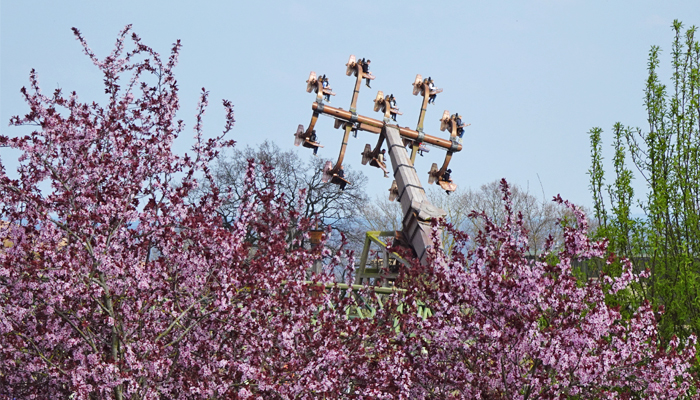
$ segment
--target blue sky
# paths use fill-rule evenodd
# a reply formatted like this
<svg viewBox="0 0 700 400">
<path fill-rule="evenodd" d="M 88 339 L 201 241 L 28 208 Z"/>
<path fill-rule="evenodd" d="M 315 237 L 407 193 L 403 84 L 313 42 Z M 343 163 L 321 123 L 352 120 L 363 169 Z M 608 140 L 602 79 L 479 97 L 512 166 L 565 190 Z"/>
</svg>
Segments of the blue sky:
<svg viewBox="0 0 700 400">
<path fill-rule="evenodd" d="M 679 19 L 687 26 L 700 24 L 700 3 L 693 1 L 455 1 L 176 1 L 17 1 L 1 0 L 0 15 L 0 130 L 7 135 L 21 134 L 20 128 L 8 128 L 9 117 L 27 111 L 18 89 L 27 84 L 30 68 L 35 68 L 45 92 L 58 88 L 77 91 L 83 101 L 102 99 L 101 77 L 69 30 L 77 26 L 99 58 L 108 55 L 120 30 L 129 23 L 144 42 L 166 56 L 174 40 L 181 39 L 183 47 L 176 73 L 180 86 L 181 116 L 191 129 L 199 90 L 204 86 L 212 93 L 204 128 L 213 136 L 223 128 L 222 97 L 234 102 L 237 122 L 231 137 L 241 145 L 254 145 L 268 138 L 286 149 L 293 148 L 293 134 L 298 124 L 308 125 L 314 96 L 305 92 L 305 82 L 311 70 L 327 75 L 336 94 L 330 105 L 348 108 L 354 80 L 343 73 L 350 54 L 371 59 L 375 79 L 370 90 L 363 86 L 358 103 L 358 113 L 378 118 L 371 105 L 377 90 L 394 93 L 403 114 L 398 124 L 415 128 L 421 99 L 410 94 L 415 75 L 431 76 L 444 91 L 427 111 L 425 129 L 428 134 L 447 136 L 438 127 L 443 110 L 460 113 L 469 126 L 464 137 L 464 150 L 452 158 L 453 177 L 462 188 L 475 187 L 503 177 L 540 195 L 540 180 L 547 198 L 559 193 L 566 199 L 591 207 L 587 171 L 589 164 L 588 130 L 595 126 L 603 127 L 606 151 L 610 159 L 611 127 L 617 121 L 646 129 L 643 96 L 648 51 L 651 45 L 662 46 L 662 80 L 668 81 L 672 20 Z M 366 143 L 375 143 L 376 136 L 365 133 L 350 141 L 346 163 L 368 174 L 370 192 L 384 195 L 390 184 L 378 169 L 361 167 L 359 155 Z M 342 132 L 334 129 L 331 119 L 322 118 L 317 127 L 324 157 L 337 157 Z M 442 163 L 442 153 L 435 150 L 415 163 L 422 180 L 433 162 Z M 191 145 L 189 128 L 177 147 L 184 154 Z M 9 171 L 17 165 L 6 149 L 0 155 Z M 637 181 L 637 190 L 644 190 L 644 184 Z"/>
</svg>

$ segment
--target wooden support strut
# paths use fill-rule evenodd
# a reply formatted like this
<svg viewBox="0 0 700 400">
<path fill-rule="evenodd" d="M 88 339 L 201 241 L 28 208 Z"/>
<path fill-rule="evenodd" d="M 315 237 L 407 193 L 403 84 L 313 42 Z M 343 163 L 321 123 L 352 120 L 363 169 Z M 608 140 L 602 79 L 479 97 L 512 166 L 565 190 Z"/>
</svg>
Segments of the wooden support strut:
<svg viewBox="0 0 700 400">
<path fill-rule="evenodd" d="M 321 105 L 321 109 L 323 106 L 323 83 L 320 78 L 316 76 L 315 72 L 312 71 L 308 80 L 307 81 L 307 91 L 313 91 L 317 94 L 316 102 Z M 308 127 L 301 137 L 302 139 L 307 140 L 312 134 L 315 127 L 315 124 L 317 121 L 319 113 L 314 111 L 312 118 Z"/>
<path fill-rule="evenodd" d="M 427 80 L 424 80 L 420 83 L 421 87 L 420 93 L 423 94 L 423 100 L 419 116 L 419 118 L 416 130 L 419 134 L 419 137 L 413 142 L 411 154 L 411 159 L 412 163 L 415 163 L 416 154 L 417 154 L 421 143 L 424 141 L 425 134 L 423 131 L 424 120 L 429 100 L 430 92 Z M 416 81 L 414 85 L 417 83 Z"/>
<path fill-rule="evenodd" d="M 441 180 L 443 175 L 447 169 L 453 153 L 452 149 L 448 150 L 443 164 L 441 168 L 438 173 L 437 177 L 439 182 Z M 451 133 L 450 137 L 453 147 L 457 142 L 457 128 L 456 123 L 454 118 L 450 118 L 450 128 Z"/>
<path fill-rule="evenodd" d="M 356 77 L 356 81 L 352 99 L 350 109 L 348 120 L 349 121 L 355 120 L 356 115 L 356 106 L 362 79 L 364 78 L 363 75 L 362 67 L 359 62 L 355 62 L 354 65 Z M 350 133 L 353 129 L 353 124 L 351 123 L 345 125 L 343 140 L 340 150 L 338 159 L 333 167 L 329 172 L 331 176 L 339 171 L 343 161 L 349 137 Z M 331 108 L 325 105 L 320 111 L 321 113 L 326 108 Z M 318 108 L 318 102 L 315 102 L 316 108 Z M 348 67 L 353 67 L 352 65 L 348 65 Z"/>
<path fill-rule="evenodd" d="M 312 105 L 312 111 L 328 115 L 334 118 L 350 121 L 353 115 L 350 111 L 344 110 L 326 105 L 320 106 L 315 101 Z M 452 152 L 458 152 L 462 150 L 462 145 L 451 140 L 444 139 L 425 134 L 423 142 Z M 355 114 L 359 125 L 358 129 L 379 134 L 384 126 L 384 122 L 375 119 Z M 407 127 L 398 127 L 399 132 L 402 137 L 412 140 L 416 140 L 422 134 Z"/>
<path fill-rule="evenodd" d="M 388 99 L 383 94 L 383 92 L 379 91 L 375 100 L 375 111 L 384 112 L 384 121 L 387 122 L 391 120 L 391 105 Z M 380 131 L 378 140 L 376 145 L 370 154 L 366 156 L 371 159 L 376 159 L 380 152 L 385 139 L 384 134 Z"/>
<path fill-rule="evenodd" d="M 310 137 L 315 127 L 315 123 L 317 122 L 319 114 L 321 113 L 317 112 L 314 112 L 311 119 L 310 123 L 307 129 L 304 133 L 302 139 L 306 139 Z M 324 103 L 319 103 L 322 104 Z"/>
<path fill-rule="evenodd" d="M 384 135 L 380 133 L 378 141 L 372 153 L 372 158 L 376 158 L 379 154 L 385 138 L 384 139 Z"/>
</svg>

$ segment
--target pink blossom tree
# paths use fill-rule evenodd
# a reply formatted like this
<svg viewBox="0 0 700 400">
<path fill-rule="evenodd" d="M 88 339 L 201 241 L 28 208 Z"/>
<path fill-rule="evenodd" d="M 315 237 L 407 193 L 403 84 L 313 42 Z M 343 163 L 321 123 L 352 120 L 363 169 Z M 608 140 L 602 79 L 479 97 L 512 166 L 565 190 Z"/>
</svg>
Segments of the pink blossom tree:
<svg viewBox="0 0 700 400">
<path fill-rule="evenodd" d="M 266 190 L 255 187 L 252 164 L 239 212 L 230 229 L 224 229 L 216 210 L 228 196 L 214 189 L 193 203 L 188 201 L 200 175 L 210 179 L 209 165 L 220 147 L 233 145 L 220 137 L 204 139 L 202 120 L 208 97 L 203 90 L 194 129 L 197 138 L 192 155 L 178 156 L 170 148 L 185 126 L 175 118 L 178 106 L 177 84 L 173 74 L 181 44 L 176 43 L 167 62 L 132 34 L 133 50 L 125 50 L 129 26 L 120 35 L 113 53 L 101 61 L 92 53 L 78 31 L 74 33 L 95 65 L 103 72 L 108 105 L 82 104 L 75 93 L 65 96 L 58 90 L 50 96 L 42 95 L 34 70 L 30 77 L 30 89 L 21 89 L 31 111 L 25 116 L 12 118 L 11 124 L 36 126 L 34 133 L 18 138 L 0 137 L 1 144 L 22 151 L 17 179 L 8 178 L 3 168 L 0 178 L 2 202 L 2 236 L 9 246 L 0 255 L 0 398 L 231 398 L 252 391 L 265 392 L 292 380 L 293 354 L 288 354 L 300 329 L 314 329 L 311 319 L 327 298 L 312 295 L 309 284 L 298 284 L 320 252 L 286 244 L 287 225 L 297 217 L 284 212 L 284 199 L 279 199 L 272 184 Z M 224 134 L 234 127 L 232 104 L 224 100 L 227 115 Z M 263 239 L 253 248 L 246 239 L 252 233 Z M 307 230 L 309 221 L 300 221 L 300 229 Z"/>
<path fill-rule="evenodd" d="M 533 262 L 526 259 L 527 239 L 522 216 L 512 211 L 508 186 L 505 180 L 501 181 L 506 219 L 502 225 L 495 225 L 484 213 L 473 213 L 471 217 L 482 219 L 484 228 L 476 237 L 474 247 L 467 252 L 468 239 L 465 234 L 452 230 L 458 244 L 450 258 L 437 250 L 430 266 L 408 271 L 407 281 L 415 287 L 405 302 L 420 302 L 432 310 L 431 318 L 417 318 L 411 314 L 403 315 L 402 323 L 409 334 L 404 336 L 420 386 L 416 385 L 415 397 L 532 399 L 543 398 L 632 398 L 674 399 L 688 396 L 696 390 L 689 370 L 695 355 L 695 336 L 682 345 L 676 337 L 667 347 L 661 347 L 654 314 L 649 304 L 644 304 L 628 321 L 622 317 L 619 310 L 605 305 L 605 293 L 617 293 L 638 279 L 628 261 L 622 277 L 603 276 L 602 281 L 578 282 L 572 270 L 571 260 L 604 257 L 607 241 L 591 242 L 587 236 L 587 221 L 582 210 L 557 197 L 555 201 L 570 208 L 576 217 L 576 226 L 565 228 L 563 249 L 556 254 L 546 253 L 542 258 L 549 260 Z"/>
<path fill-rule="evenodd" d="M 133 49 L 126 51 L 129 26 L 121 33 L 114 51 L 102 61 L 91 52 L 77 29 L 75 34 L 96 66 L 103 72 L 107 105 L 81 103 L 75 93 L 44 95 L 32 70 L 29 89 L 21 90 L 31 110 L 10 123 L 37 127 L 30 135 L 14 138 L 0 136 L 0 144 L 22 152 L 17 180 L 0 170 L 1 236 L 6 246 L 0 254 L 0 398 L 152 399 L 443 398 L 480 398 L 626 397 L 673 398 L 687 394 L 692 382 L 688 369 L 694 353 L 693 342 L 659 348 L 653 316 L 646 305 L 628 322 L 603 302 L 605 290 L 619 291 L 637 277 L 628 272 L 621 278 L 579 284 L 571 273 L 572 258 L 600 257 L 606 243 L 592 243 L 585 237 L 585 221 L 579 212 L 578 225 L 567 230 L 565 250 L 549 263 L 525 261 L 527 236 L 505 197 L 507 219 L 502 227 L 487 220 L 473 250 L 462 252 L 467 236 L 454 231 L 459 245 L 450 257 L 435 250 L 429 264 L 405 270 L 399 288 L 381 296 L 372 288 L 331 283 L 331 270 L 346 264 L 350 283 L 352 254 L 331 253 L 322 246 L 304 249 L 302 238 L 313 222 L 300 217 L 279 194 L 269 167 L 250 163 L 240 206 L 227 227 L 216 212 L 231 194 L 214 186 L 209 167 L 221 147 L 233 145 L 222 136 L 205 140 L 202 121 L 208 94 L 203 90 L 194 128 L 196 140 L 192 155 L 177 156 L 172 150 L 173 141 L 184 131 L 184 124 L 175 118 L 179 108 L 174 70 L 180 45 L 176 43 L 167 62 L 132 33 Z M 307 279 L 309 267 L 323 257 L 326 270 Z M 224 135 L 234 126 L 232 104 L 223 101 L 227 113 Z M 199 197 L 192 197 L 201 179 L 212 189 Z M 301 233 L 298 240 L 288 241 L 290 223 Z M 256 181 L 255 167 L 263 170 L 263 182 Z"/>
</svg>

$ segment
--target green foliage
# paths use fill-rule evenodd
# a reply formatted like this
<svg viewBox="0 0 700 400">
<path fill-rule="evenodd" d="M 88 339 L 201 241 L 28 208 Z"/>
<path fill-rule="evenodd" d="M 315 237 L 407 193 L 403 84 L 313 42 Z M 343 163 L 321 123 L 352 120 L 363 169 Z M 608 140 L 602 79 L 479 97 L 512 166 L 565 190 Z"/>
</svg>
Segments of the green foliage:
<svg viewBox="0 0 700 400">
<path fill-rule="evenodd" d="M 613 128 L 613 155 L 614 181 L 606 186 L 602 159 L 601 128 L 590 129 L 591 150 L 590 188 L 594 202 L 594 214 L 600 226 L 596 235 L 609 237 L 611 252 L 632 260 L 638 270 L 650 269 L 650 277 L 619 296 L 609 299 L 612 303 L 633 308 L 646 298 L 657 310 L 666 309 L 659 314 L 661 335 L 668 338 L 675 334 L 684 338 L 691 332 L 700 333 L 700 74 L 700 44 L 695 37 L 696 26 L 684 31 L 681 22 L 673 21 L 675 36 L 671 52 L 673 72 L 669 87 L 662 83 L 658 75 L 660 48 L 654 45 L 649 52 L 648 75 L 645 91 L 645 104 L 648 115 L 648 132 L 616 123 Z M 636 198 L 632 186 L 633 172 L 628 166 L 628 158 L 646 183 L 648 191 L 644 197 L 637 197 L 638 204 L 646 215 L 642 218 L 632 218 L 630 212 Z M 619 260 L 603 266 L 606 273 L 615 275 L 620 269 Z M 605 194 L 608 198 L 606 210 Z"/>
</svg>

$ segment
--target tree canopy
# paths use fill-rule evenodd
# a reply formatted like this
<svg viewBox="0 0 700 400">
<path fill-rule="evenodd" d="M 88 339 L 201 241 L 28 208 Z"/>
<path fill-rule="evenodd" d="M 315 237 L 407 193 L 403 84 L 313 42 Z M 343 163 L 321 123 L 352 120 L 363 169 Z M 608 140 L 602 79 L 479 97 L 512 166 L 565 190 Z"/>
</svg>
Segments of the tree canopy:
<svg viewBox="0 0 700 400">
<path fill-rule="evenodd" d="M 602 128 L 591 128 L 592 163 L 590 173 L 595 215 L 600 225 L 599 236 L 609 238 L 611 252 L 631 259 L 639 272 L 649 268 L 650 276 L 624 295 L 615 300 L 621 304 L 637 305 L 646 299 L 659 311 L 661 330 L 665 338 L 671 338 L 675 334 L 685 337 L 691 332 L 700 332 L 700 207 L 700 43 L 695 36 L 697 29 L 692 27 L 683 32 L 682 23 L 674 20 L 673 29 L 675 35 L 671 50 L 672 77 L 669 86 L 663 83 L 659 75 L 661 49 L 657 45 L 650 49 L 644 101 L 648 120 L 648 130 L 630 127 L 617 122 L 613 128 L 612 182 L 606 185 L 602 154 Z M 634 169 L 646 185 L 646 193 L 636 195 L 633 189 Z M 610 273 L 619 273 L 620 263 L 602 267 Z M 644 217 L 635 218 L 632 212 L 638 204 Z"/>
<path fill-rule="evenodd" d="M 232 191 L 232 196 L 224 203 L 219 211 L 226 225 L 231 224 L 241 203 L 246 187 L 245 182 L 249 159 L 257 163 L 256 181 L 260 184 L 266 184 L 266 173 L 273 174 L 275 191 L 284 196 L 289 212 L 298 211 L 301 217 L 310 218 L 318 218 L 320 228 L 330 227 L 349 236 L 355 243 L 363 240 L 357 233 L 359 223 L 357 210 L 363 208 L 368 202 L 365 188 L 367 179 L 365 175 L 348 166 L 346 172 L 347 179 L 353 184 L 347 186 L 345 190 L 340 190 L 336 184 L 322 182 L 322 167 L 327 160 L 319 157 L 313 157 L 305 163 L 295 150 L 284 151 L 272 141 L 266 140 L 256 148 L 248 147 L 241 149 L 233 148 L 215 161 L 212 175 L 215 187 Z M 292 226 L 290 241 L 294 235 L 294 226 Z"/>
</svg>

